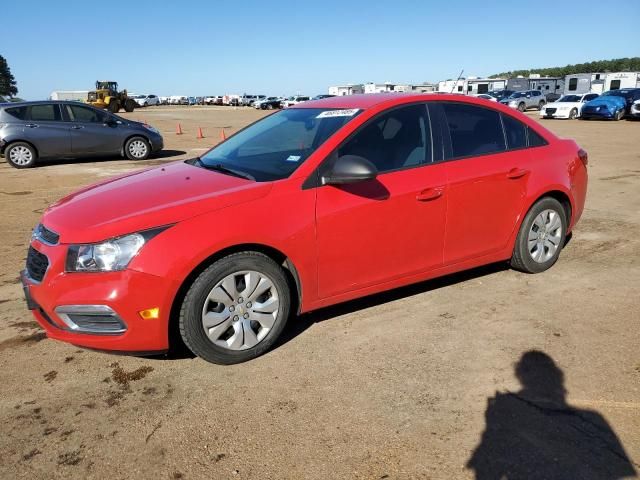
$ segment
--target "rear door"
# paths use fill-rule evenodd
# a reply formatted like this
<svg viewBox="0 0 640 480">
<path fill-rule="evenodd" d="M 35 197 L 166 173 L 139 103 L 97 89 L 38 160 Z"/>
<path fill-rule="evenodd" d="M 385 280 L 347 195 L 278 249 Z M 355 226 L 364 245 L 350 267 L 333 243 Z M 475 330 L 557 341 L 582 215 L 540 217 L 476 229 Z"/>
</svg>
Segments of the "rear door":
<svg viewBox="0 0 640 480">
<path fill-rule="evenodd" d="M 506 246 L 522 211 L 529 170 L 529 154 L 526 148 L 526 127 L 514 118 L 493 109 L 464 103 L 447 102 L 438 104 L 440 125 L 444 135 L 445 155 L 450 161 L 446 163 L 448 167 L 448 207 L 444 247 L 444 264 L 451 264 L 497 252 Z M 507 143 L 503 129 L 503 117 L 509 133 Z"/>
<path fill-rule="evenodd" d="M 63 157 L 71 154 L 70 134 L 66 125 L 62 120 L 60 105 L 55 103 L 48 103 L 44 104 L 35 104 L 19 108 L 25 109 L 22 114 L 24 122 L 24 135 L 25 139 L 35 145 L 41 158 L 50 157 Z"/>
<path fill-rule="evenodd" d="M 65 105 L 71 137 L 71 147 L 74 156 L 82 155 L 105 154 L 119 153 L 123 147 L 124 135 L 122 125 L 111 125 L 106 123 L 110 116 L 108 113 L 85 105 Z"/>
</svg>

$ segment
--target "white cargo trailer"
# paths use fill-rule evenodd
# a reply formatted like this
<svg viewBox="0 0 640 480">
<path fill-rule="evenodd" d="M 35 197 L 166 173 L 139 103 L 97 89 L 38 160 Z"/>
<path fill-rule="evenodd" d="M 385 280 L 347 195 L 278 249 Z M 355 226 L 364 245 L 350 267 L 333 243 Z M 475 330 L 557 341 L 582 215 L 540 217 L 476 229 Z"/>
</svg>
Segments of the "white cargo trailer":
<svg viewBox="0 0 640 480">
<path fill-rule="evenodd" d="M 88 91 L 53 91 L 50 96 L 50 100 L 56 100 L 79 101 L 83 102 L 88 100 Z"/>
</svg>

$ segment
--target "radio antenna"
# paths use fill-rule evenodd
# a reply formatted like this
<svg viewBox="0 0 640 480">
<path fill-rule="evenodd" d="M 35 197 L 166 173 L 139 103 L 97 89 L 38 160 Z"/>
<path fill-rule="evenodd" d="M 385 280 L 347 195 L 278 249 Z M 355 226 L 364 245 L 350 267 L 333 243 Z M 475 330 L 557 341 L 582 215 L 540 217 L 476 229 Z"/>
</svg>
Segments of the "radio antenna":
<svg viewBox="0 0 640 480">
<path fill-rule="evenodd" d="M 457 86 L 458 82 L 462 76 L 464 71 L 464 69 L 462 69 L 459 75 L 459 76 L 456 81 L 452 87 L 451 92 L 449 93 L 453 93 L 454 88 Z"/>
</svg>

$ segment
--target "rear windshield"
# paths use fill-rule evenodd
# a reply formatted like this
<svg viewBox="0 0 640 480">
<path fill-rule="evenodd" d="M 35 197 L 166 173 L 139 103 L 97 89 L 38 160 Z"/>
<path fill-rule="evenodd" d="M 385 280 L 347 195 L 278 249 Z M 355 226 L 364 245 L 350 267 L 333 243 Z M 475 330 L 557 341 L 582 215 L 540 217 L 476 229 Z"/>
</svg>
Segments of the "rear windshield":
<svg viewBox="0 0 640 480">
<path fill-rule="evenodd" d="M 325 141 L 339 129 L 362 112 L 357 109 L 341 110 L 315 109 L 297 109 L 293 108 L 280 111 L 251 125 L 208 152 L 193 165 L 220 170 L 221 167 L 243 173 L 257 181 L 272 181 L 288 177 Z"/>
</svg>

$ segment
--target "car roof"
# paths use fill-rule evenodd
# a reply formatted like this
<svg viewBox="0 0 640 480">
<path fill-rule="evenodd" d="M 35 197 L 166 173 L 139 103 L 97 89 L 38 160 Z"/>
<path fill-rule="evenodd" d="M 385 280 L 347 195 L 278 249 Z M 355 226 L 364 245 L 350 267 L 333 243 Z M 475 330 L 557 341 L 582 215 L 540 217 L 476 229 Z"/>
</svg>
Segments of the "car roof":
<svg viewBox="0 0 640 480">
<path fill-rule="evenodd" d="M 87 105 L 84 103 L 79 101 L 65 100 L 43 100 L 39 101 L 30 101 L 16 102 L 4 103 L 0 105 L 23 106 L 33 105 L 52 104 L 76 104 Z"/>
<path fill-rule="evenodd" d="M 332 97 L 315 100 L 311 100 L 298 104 L 290 108 L 308 108 L 347 109 L 356 108 L 364 110 L 383 104 L 393 105 L 409 103 L 413 101 L 427 101 L 429 100 L 466 102 L 487 105 L 488 100 L 472 96 L 456 94 L 436 92 L 432 93 L 408 93 L 391 92 L 387 93 L 367 94 L 358 94 Z M 491 102 L 494 109 L 495 107 L 495 102 Z"/>
</svg>

